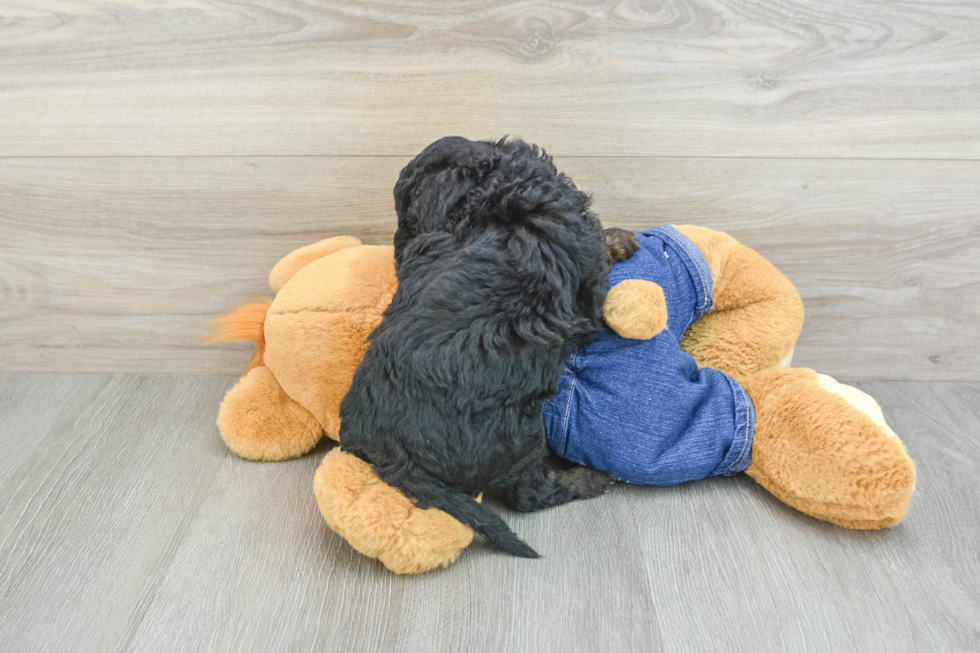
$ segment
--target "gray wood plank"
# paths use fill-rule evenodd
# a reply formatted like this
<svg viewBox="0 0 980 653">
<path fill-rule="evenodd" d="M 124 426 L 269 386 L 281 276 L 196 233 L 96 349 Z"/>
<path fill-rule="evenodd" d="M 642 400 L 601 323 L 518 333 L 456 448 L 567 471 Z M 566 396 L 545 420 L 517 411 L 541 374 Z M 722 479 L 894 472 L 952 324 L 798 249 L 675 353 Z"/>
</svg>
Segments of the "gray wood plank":
<svg viewBox="0 0 980 653">
<path fill-rule="evenodd" d="M 975 502 L 980 493 L 980 450 L 976 437 L 980 429 L 980 384 L 866 382 L 859 385 L 880 401 L 887 419 L 904 440 L 918 465 L 918 487 L 907 520 L 884 532 L 852 532 L 805 517 L 775 499 L 748 478 L 715 479 L 664 490 L 637 488 L 629 495 L 644 546 L 639 554 L 649 561 L 654 592 L 677 605 L 657 613 L 665 639 L 676 650 L 739 650 L 750 640 L 757 650 L 860 651 L 911 650 L 975 650 L 980 642 L 980 577 L 975 571 L 979 551 L 980 519 Z"/>
<path fill-rule="evenodd" d="M 80 412 L 104 387 L 108 381 L 105 377 L 80 375 L 52 377 L 47 375 L 0 375 L 0 433 L 3 461 L 0 467 L 0 497 L 15 492 L 14 479 L 10 475 L 22 464 L 36 454 L 49 431 L 63 431 L 72 427 Z"/>
<path fill-rule="evenodd" d="M 439 0 L 384 2 L 346 0 L 333 2 L 173 0 L 161 5 L 125 0 L 76 3 L 38 0 L 6 4 L 0 62 L 0 154 L 11 156 L 342 154 L 410 155 L 447 132 L 477 137 L 517 134 L 550 146 L 557 155 L 784 156 L 975 158 L 980 157 L 979 6 L 953 0 L 885 2 L 671 0 L 665 3 L 514 0 L 446 5 Z"/>
<path fill-rule="evenodd" d="M 857 385 L 877 398 L 905 441 L 917 463 L 917 493 L 909 513 L 917 519 L 902 531 L 902 538 L 891 547 L 886 540 L 874 542 L 874 553 L 882 567 L 888 570 L 895 598 L 909 613 L 909 630 L 919 649 L 975 650 L 980 647 L 980 545 L 980 512 L 977 508 L 980 495 L 980 384 L 943 383 L 939 384 L 884 384 L 865 382 Z M 922 569 L 930 573 L 929 586 L 937 588 L 934 597 L 924 601 Z"/>
<path fill-rule="evenodd" d="M 208 650 L 213 651 L 265 651 L 314 650 L 377 651 L 389 635 L 389 621 L 397 620 L 402 583 L 377 568 L 377 564 L 360 556 L 326 528 L 312 494 L 312 477 L 324 450 L 299 460 L 275 464 L 236 462 L 231 474 L 216 482 L 200 506 L 192 524 L 132 640 L 130 651 Z"/>
<path fill-rule="evenodd" d="M 459 563 L 445 572 L 450 582 L 427 576 L 419 584 L 409 580 L 404 595 L 396 650 L 568 651 L 575 650 L 644 651 L 661 650 L 665 644 L 657 616 L 659 612 L 652 585 L 644 571 L 645 561 L 635 555 L 641 547 L 628 507 L 626 488 L 617 488 L 597 501 L 562 507 L 530 515 L 515 514 L 497 507 L 510 524 L 543 556 L 536 561 L 514 560 L 480 547 L 466 553 Z"/>
<path fill-rule="evenodd" d="M 322 451 L 297 461 L 268 465 L 241 462 L 231 481 L 212 492 L 195 515 L 195 519 L 132 642 L 132 651 L 200 650 L 223 651 L 321 650 L 330 649 L 349 651 L 520 650 L 572 648 L 585 643 L 596 649 L 613 642 L 621 651 L 646 650 L 658 637 L 655 623 L 649 620 L 649 592 L 645 577 L 629 567 L 605 567 L 607 555 L 625 555 L 638 547 L 630 523 L 606 512 L 620 510 L 623 502 L 615 502 L 597 513 L 579 513 L 571 507 L 533 516 L 507 516 L 514 526 L 549 555 L 535 563 L 510 559 L 475 545 L 457 566 L 422 577 L 395 577 L 376 563 L 358 555 L 324 526 L 311 493 L 312 477 L 322 455 Z M 588 533 L 591 555 L 563 555 L 571 528 Z M 554 607 L 544 600 L 556 592 L 568 596 Z M 547 628 L 536 627 L 545 614 L 549 614 Z M 580 585 L 582 577 L 590 579 L 587 594 Z M 600 618 L 609 629 L 595 627 Z"/>
<path fill-rule="evenodd" d="M 973 162 L 761 160 L 701 159 L 659 161 L 635 159 L 562 159 L 563 167 L 594 194 L 596 207 L 604 222 L 638 230 L 663 222 L 699 224 L 728 232 L 772 261 L 798 288 L 806 308 L 806 319 L 793 363 L 847 379 L 980 380 L 980 289 L 980 166 Z"/>
<path fill-rule="evenodd" d="M 714 651 L 975 650 L 980 642 L 980 543 L 976 499 L 980 492 L 980 383 L 866 382 L 859 386 L 874 395 L 918 462 L 919 488 L 906 522 L 886 532 L 856 533 L 818 522 L 787 508 L 745 477 L 707 480 L 667 489 L 618 486 L 599 499 L 530 515 L 503 514 L 545 557 L 536 561 L 511 559 L 476 544 L 450 569 L 419 577 L 397 577 L 353 552 L 324 526 L 311 495 L 311 477 L 324 450 L 288 463 L 260 464 L 239 460 L 224 450 L 212 424 L 217 401 L 233 379 L 2 374 L 0 378 L 0 497 L 0 639 L 9 650 L 269 651 L 320 650 L 368 651 L 535 650 Z M 17 454 L 30 442 L 30 455 Z"/>
<path fill-rule="evenodd" d="M 406 158 L 223 158 L 63 159 L 0 159 L 0 330 L 0 369 L 79 372 L 240 373 L 250 356 L 249 347 L 237 344 L 203 348 L 200 343 L 211 317 L 268 292 L 265 279 L 278 258 L 295 248 L 332 235 L 351 233 L 371 243 L 390 242 L 395 226 L 390 190 Z M 641 229 L 668 222 L 701 224 L 728 231 L 768 257 L 796 283 L 807 305 L 807 322 L 797 350 L 797 362 L 840 377 L 856 379 L 980 379 L 980 227 L 980 162 L 579 158 L 559 158 L 558 165 L 594 195 L 597 209 L 606 224 Z"/>
<path fill-rule="evenodd" d="M 31 389 L 31 409 L 6 421 L 0 447 L 3 510 L 0 514 L 0 639 L 10 651 L 123 650 L 170 564 L 190 521 L 217 475 L 233 461 L 213 432 L 214 408 L 232 379 L 221 377 L 78 377 L 6 375 L 3 383 Z M 21 440 L 35 440 L 29 456 L 15 455 Z M 63 401 L 72 390 L 80 395 L 79 401 Z"/>
<path fill-rule="evenodd" d="M 352 233 L 371 243 L 390 242 L 395 227 L 391 191 L 404 159 L 366 158 L 331 160 L 297 158 L 251 159 L 148 159 L 0 160 L 0 302 L 0 369 L 96 372 L 153 372 L 240 373 L 248 347 L 236 344 L 204 348 L 201 343 L 211 318 L 241 303 L 271 293 L 265 280 L 274 263 L 289 251 L 331 235 Z"/>
</svg>

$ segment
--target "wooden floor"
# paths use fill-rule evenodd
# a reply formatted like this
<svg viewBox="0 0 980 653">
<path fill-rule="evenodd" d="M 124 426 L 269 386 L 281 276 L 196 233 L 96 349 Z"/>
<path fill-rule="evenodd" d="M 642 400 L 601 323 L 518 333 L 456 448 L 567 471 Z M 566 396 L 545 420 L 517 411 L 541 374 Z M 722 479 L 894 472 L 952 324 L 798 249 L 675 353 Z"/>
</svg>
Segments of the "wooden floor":
<svg viewBox="0 0 980 653">
<path fill-rule="evenodd" d="M 5 651 L 407 651 L 977 651 L 980 644 L 980 383 L 866 382 L 859 386 L 874 395 L 918 462 L 919 487 L 906 522 L 886 532 L 853 532 L 810 519 L 781 504 L 746 477 L 702 481 L 667 489 L 618 486 L 594 500 L 525 516 L 501 511 L 516 530 L 545 555 L 537 562 L 510 558 L 475 544 L 449 569 L 418 577 L 397 577 L 357 554 L 327 528 L 316 508 L 310 483 L 324 449 L 293 462 L 264 464 L 241 461 L 224 448 L 213 424 L 216 406 L 233 377 L 0 374 L 0 640 Z"/>
</svg>

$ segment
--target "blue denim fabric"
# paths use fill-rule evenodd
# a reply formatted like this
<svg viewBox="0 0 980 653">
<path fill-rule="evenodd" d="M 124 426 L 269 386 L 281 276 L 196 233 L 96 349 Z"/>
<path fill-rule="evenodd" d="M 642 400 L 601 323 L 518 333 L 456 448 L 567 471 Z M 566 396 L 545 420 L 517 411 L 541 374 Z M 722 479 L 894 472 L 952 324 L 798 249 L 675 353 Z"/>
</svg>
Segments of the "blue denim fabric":
<svg viewBox="0 0 980 653">
<path fill-rule="evenodd" d="M 754 406 L 742 387 L 733 379 L 717 369 L 699 369 L 694 359 L 678 347 L 687 327 L 711 310 L 712 278 L 706 261 L 696 246 L 673 227 L 665 226 L 639 233 L 640 250 L 628 260 L 612 267 L 610 287 L 626 279 L 644 279 L 657 283 L 664 291 L 668 312 L 667 328 L 650 340 L 627 340 L 609 330 L 596 336 L 588 346 L 580 349 L 568 360 L 556 395 L 545 405 L 544 418 L 550 448 L 564 458 L 605 471 L 618 480 L 638 484 L 666 486 L 714 475 L 734 475 L 749 466 L 755 419 Z"/>
</svg>

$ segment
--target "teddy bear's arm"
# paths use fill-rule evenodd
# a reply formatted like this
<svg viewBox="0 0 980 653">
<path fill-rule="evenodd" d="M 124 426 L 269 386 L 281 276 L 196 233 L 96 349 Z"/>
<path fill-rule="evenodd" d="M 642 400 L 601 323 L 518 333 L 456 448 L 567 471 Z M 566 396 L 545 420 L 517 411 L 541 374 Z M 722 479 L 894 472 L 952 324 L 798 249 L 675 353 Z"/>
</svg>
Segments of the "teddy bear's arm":
<svg viewBox="0 0 980 653">
<path fill-rule="evenodd" d="M 295 250 L 281 259 L 269 274 L 269 284 L 273 291 L 278 292 L 294 274 L 307 265 L 312 262 L 346 248 L 361 245 L 359 239 L 349 236 L 339 236 L 325 239 L 313 244 Z"/>
</svg>

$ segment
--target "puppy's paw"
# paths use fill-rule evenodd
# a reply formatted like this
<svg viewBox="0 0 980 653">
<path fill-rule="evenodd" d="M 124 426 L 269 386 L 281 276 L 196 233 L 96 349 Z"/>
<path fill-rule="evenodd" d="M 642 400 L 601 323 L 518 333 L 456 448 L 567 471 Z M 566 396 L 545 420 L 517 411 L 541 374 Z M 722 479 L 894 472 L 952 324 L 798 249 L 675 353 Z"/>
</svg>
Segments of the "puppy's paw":
<svg viewBox="0 0 980 653">
<path fill-rule="evenodd" d="M 613 478 L 601 471 L 585 466 L 577 466 L 571 469 L 556 472 L 556 481 L 561 485 L 572 491 L 576 499 L 586 499 L 595 497 L 604 493 L 613 482 Z"/>
<path fill-rule="evenodd" d="M 631 257 L 639 248 L 639 243 L 636 234 L 627 230 L 618 228 L 609 228 L 604 230 L 605 237 L 609 253 L 610 259 L 613 264 L 625 261 Z"/>
</svg>

